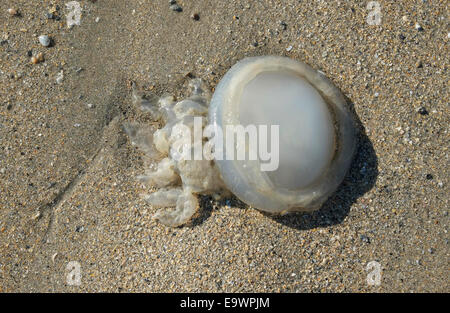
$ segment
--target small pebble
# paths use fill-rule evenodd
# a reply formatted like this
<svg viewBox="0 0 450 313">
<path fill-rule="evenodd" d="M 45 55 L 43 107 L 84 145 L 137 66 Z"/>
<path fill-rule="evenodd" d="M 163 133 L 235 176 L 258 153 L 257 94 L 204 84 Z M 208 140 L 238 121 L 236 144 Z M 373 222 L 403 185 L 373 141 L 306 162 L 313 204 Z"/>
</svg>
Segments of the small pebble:
<svg viewBox="0 0 450 313">
<path fill-rule="evenodd" d="M 283 30 L 286 30 L 287 28 L 287 24 L 283 21 L 281 21 L 280 24 L 281 25 Z"/>
<path fill-rule="evenodd" d="M 428 115 L 429 113 L 425 107 L 421 107 L 418 109 L 418 113 L 421 115 Z"/>
<path fill-rule="evenodd" d="M 426 177 L 427 180 L 432 180 L 433 179 L 433 175 L 431 174 L 427 174 Z"/>
<path fill-rule="evenodd" d="M 38 53 L 36 56 L 32 56 L 31 59 L 32 64 L 36 64 L 40 63 L 44 61 L 44 57 L 42 53 Z"/>
<path fill-rule="evenodd" d="M 171 5 L 176 4 L 176 0 L 169 0 L 169 5 Z"/>
<path fill-rule="evenodd" d="M 369 244 L 370 242 L 370 238 L 364 235 L 361 235 L 360 238 L 362 241 Z"/>
<path fill-rule="evenodd" d="M 293 46 L 290 46 L 286 48 L 286 51 L 289 52 L 293 49 Z"/>
<path fill-rule="evenodd" d="M 18 16 L 18 12 L 17 10 L 13 8 L 9 8 L 7 11 L 10 16 Z"/>
<path fill-rule="evenodd" d="M 182 7 L 177 4 L 172 4 L 171 6 L 170 4 L 170 9 L 173 11 L 178 12 L 182 12 Z"/>
<path fill-rule="evenodd" d="M 198 13 L 194 13 L 191 17 L 193 20 L 197 21 L 201 18 L 200 17 Z"/>
<path fill-rule="evenodd" d="M 50 46 L 51 41 L 49 36 L 45 35 L 42 35 L 38 37 L 39 41 L 40 42 L 42 46 L 46 47 Z"/>
<path fill-rule="evenodd" d="M 419 31 L 423 31 L 424 30 L 422 26 L 420 24 L 416 23 L 415 25 L 415 29 Z"/>
<path fill-rule="evenodd" d="M 33 218 L 31 219 L 35 220 L 39 219 L 41 217 L 41 213 L 39 211 L 31 217 Z"/>
<path fill-rule="evenodd" d="M 57 84 L 61 84 L 63 81 L 64 77 L 64 73 L 65 72 L 61 71 L 57 74 L 56 78 L 56 82 Z"/>
<path fill-rule="evenodd" d="M 83 232 L 84 231 L 84 227 L 82 226 L 77 226 L 75 230 L 77 232 Z"/>
</svg>

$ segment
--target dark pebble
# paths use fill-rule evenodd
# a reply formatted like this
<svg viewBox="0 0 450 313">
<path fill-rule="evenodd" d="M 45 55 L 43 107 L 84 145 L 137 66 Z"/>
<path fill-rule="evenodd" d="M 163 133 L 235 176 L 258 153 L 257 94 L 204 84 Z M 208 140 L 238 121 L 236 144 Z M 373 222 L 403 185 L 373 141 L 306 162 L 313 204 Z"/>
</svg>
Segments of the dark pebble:
<svg viewBox="0 0 450 313">
<path fill-rule="evenodd" d="M 192 19 L 196 21 L 197 21 L 201 18 L 200 17 L 198 13 L 195 13 L 192 15 Z"/>
<path fill-rule="evenodd" d="M 174 5 L 170 5 L 170 9 L 176 12 L 182 12 L 183 8 L 182 10 L 182 7 L 177 4 L 172 4 Z"/>
<path fill-rule="evenodd" d="M 427 174 L 426 177 L 427 180 L 432 180 L 433 179 L 433 175 L 431 174 Z"/>
<path fill-rule="evenodd" d="M 83 226 L 77 226 L 75 231 L 78 232 L 83 232 L 84 228 Z"/>
<path fill-rule="evenodd" d="M 426 108 L 424 107 L 420 107 L 418 111 L 419 114 L 422 115 L 427 115 L 429 114 Z"/>
<path fill-rule="evenodd" d="M 361 235 L 360 238 L 362 241 L 369 244 L 370 242 L 370 238 L 365 235 Z"/>
<path fill-rule="evenodd" d="M 55 182 L 51 182 L 47 184 L 47 188 L 50 189 L 54 187 L 55 185 L 56 187 L 56 183 Z"/>
</svg>

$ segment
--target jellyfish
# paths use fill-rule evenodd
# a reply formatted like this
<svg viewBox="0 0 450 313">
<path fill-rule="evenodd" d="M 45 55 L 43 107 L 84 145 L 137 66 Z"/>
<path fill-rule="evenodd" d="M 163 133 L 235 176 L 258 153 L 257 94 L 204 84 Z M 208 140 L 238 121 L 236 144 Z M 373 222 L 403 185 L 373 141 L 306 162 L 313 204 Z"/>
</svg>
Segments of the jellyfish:
<svg viewBox="0 0 450 313">
<path fill-rule="evenodd" d="M 232 194 L 253 208 L 273 214 L 284 214 L 297 211 L 311 211 L 319 209 L 342 182 L 351 164 L 357 143 L 355 123 L 346 100 L 342 94 L 324 74 L 303 63 L 286 57 L 273 56 L 248 57 L 235 64 L 223 77 L 212 95 L 201 79 L 193 79 L 190 83 L 191 95 L 186 99 L 176 102 L 173 97 L 143 96 L 133 85 L 133 102 L 162 126 L 153 127 L 127 123 L 124 127 L 133 144 L 143 151 L 150 164 L 138 179 L 147 186 L 157 190 L 143 196 L 151 205 L 160 208 L 153 217 L 165 225 L 175 227 L 186 224 L 199 209 L 198 195 L 210 194 L 217 197 Z"/>
</svg>

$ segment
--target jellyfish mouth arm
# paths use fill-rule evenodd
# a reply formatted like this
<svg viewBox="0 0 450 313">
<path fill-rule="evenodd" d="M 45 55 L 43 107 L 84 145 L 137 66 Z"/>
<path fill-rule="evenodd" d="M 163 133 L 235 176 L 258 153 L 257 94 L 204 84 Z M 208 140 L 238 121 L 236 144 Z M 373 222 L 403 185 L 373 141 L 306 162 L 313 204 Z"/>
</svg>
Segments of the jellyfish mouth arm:
<svg viewBox="0 0 450 313">
<path fill-rule="evenodd" d="M 152 218 L 167 226 L 177 227 L 187 223 L 198 210 L 200 204 L 195 193 L 213 193 L 224 187 L 219 181 L 220 176 L 215 167 L 206 160 L 186 160 L 177 158 L 174 154 L 178 142 L 190 143 L 190 136 L 188 142 L 186 138 L 178 138 L 185 133 L 191 133 L 194 128 L 194 121 L 196 117 L 205 117 L 208 113 L 208 107 L 210 95 L 208 89 L 201 80 L 194 80 L 190 83 L 191 97 L 175 103 L 173 97 L 169 96 L 159 98 L 153 95 L 145 96 L 137 90 L 133 83 L 132 101 L 135 107 L 150 117 L 152 121 L 157 122 L 160 127 L 130 123 L 124 124 L 124 129 L 132 144 L 144 153 L 146 158 L 150 160 L 151 167 L 146 167 L 145 173 L 137 177 L 138 181 L 151 188 L 156 187 L 157 191 L 142 196 L 150 205 L 158 209 Z"/>
<path fill-rule="evenodd" d="M 163 208 L 176 206 L 178 197 L 183 193 L 183 192 L 181 188 L 165 188 L 154 192 L 150 194 L 144 195 L 143 197 L 147 202 L 153 206 L 155 206 Z"/>
<path fill-rule="evenodd" d="M 160 210 L 153 215 L 153 219 L 155 219 L 159 221 L 166 226 L 177 227 L 187 223 L 198 210 L 199 204 L 197 197 L 192 193 L 188 190 L 183 191 L 182 192 L 180 188 L 180 193 L 177 197 L 174 209 Z"/>
</svg>

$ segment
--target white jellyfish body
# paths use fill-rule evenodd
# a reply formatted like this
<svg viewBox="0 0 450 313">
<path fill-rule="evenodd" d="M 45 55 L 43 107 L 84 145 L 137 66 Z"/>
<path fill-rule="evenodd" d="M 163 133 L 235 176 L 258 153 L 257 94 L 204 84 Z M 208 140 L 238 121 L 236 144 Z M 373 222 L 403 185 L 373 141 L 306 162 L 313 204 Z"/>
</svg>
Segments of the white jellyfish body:
<svg viewBox="0 0 450 313">
<path fill-rule="evenodd" d="M 324 75 L 305 64 L 285 57 L 268 56 L 248 58 L 243 60 L 231 68 L 219 83 L 212 98 L 209 112 L 210 122 L 221 127 L 237 124 L 264 124 L 279 125 L 279 167 L 274 171 L 261 171 L 261 161 L 235 160 L 220 160 L 216 161 L 225 184 L 236 196 L 246 203 L 261 210 L 273 213 L 282 213 L 288 211 L 306 211 L 318 209 L 335 190 L 342 181 L 351 163 L 356 143 L 355 126 L 343 95 Z"/>
<path fill-rule="evenodd" d="M 285 57 L 266 56 L 247 58 L 239 62 L 228 71 L 216 88 L 209 107 L 209 94 L 199 79 L 191 82 L 193 93 L 191 97 L 176 103 L 169 97 L 159 99 L 154 96 L 148 101 L 134 91 L 133 99 L 143 110 L 165 125 L 159 129 L 147 128 L 133 124 L 125 125 L 125 129 L 134 144 L 144 151 L 150 164 L 157 161 L 156 170 L 148 168 L 145 174 L 138 178 L 144 183 L 159 190 L 144 196 L 149 203 L 160 208 L 173 208 L 158 210 L 154 217 L 167 226 L 178 226 L 188 222 L 198 209 L 197 194 L 220 194 L 229 190 L 244 202 L 255 208 L 272 213 L 282 213 L 290 211 L 308 211 L 318 209 L 335 190 L 342 181 L 351 163 L 356 143 L 355 127 L 345 99 L 336 87 L 323 75 L 304 64 Z M 202 116 L 201 130 L 208 124 L 220 132 L 222 146 L 214 152 L 221 152 L 223 156 L 212 161 L 208 158 L 190 158 L 196 151 L 202 151 L 206 140 L 196 141 L 189 135 L 196 133 L 195 120 Z M 251 124 L 258 130 L 268 130 L 277 125 L 278 133 L 275 137 L 263 132 L 256 133 L 256 145 L 249 143 L 250 133 L 240 137 L 226 131 L 227 127 L 238 125 L 246 131 Z M 244 150 L 245 158 L 237 158 L 228 153 L 235 148 Z M 257 158 L 248 158 L 252 151 Z M 265 150 L 258 149 L 258 145 L 265 146 Z"/>
</svg>

